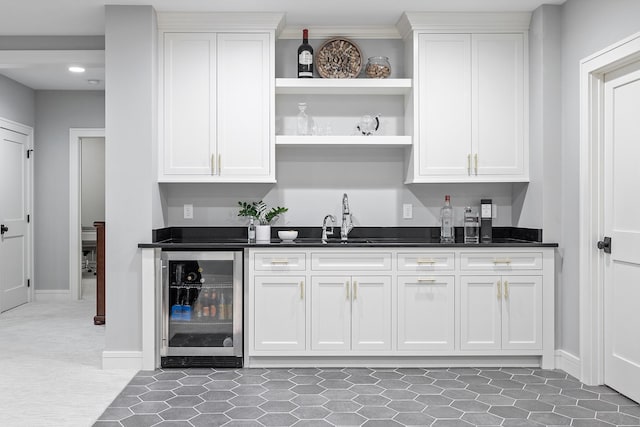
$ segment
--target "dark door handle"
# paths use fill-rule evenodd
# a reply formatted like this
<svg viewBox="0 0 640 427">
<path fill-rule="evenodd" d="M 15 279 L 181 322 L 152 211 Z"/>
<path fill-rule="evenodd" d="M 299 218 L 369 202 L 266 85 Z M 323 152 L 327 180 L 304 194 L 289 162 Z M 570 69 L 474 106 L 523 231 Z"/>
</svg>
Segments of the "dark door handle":
<svg viewBox="0 0 640 427">
<path fill-rule="evenodd" d="M 0 235 L 1 235 L 8 231 L 8 226 L 7 228 L 4 224 L 0 224 Z"/>
<path fill-rule="evenodd" d="M 604 252 L 610 254 L 611 252 L 611 238 L 609 237 L 604 237 L 603 241 L 598 241 L 597 244 L 597 248 L 601 250 L 604 250 Z"/>
</svg>

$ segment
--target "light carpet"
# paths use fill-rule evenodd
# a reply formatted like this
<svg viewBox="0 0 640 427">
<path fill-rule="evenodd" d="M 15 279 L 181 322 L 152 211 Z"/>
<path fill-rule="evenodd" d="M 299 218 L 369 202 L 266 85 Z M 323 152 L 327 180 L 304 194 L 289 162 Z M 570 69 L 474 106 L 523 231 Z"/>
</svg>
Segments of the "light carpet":
<svg viewBox="0 0 640 427">
<path fill-rule="evenodd" d="M 45 427 L 82 427 L 91 426 L 135 374 L 135 370 L 101 370 L 101 355 L 104 345 L 105 327 L 92 324 L 95 313 L 95 278 L 87 274 L 83 278 L 83 299 L 79 301 L 55 302 L 32 302 L 0 314 L 0 425 L 6 427 Z"/>
</svg>

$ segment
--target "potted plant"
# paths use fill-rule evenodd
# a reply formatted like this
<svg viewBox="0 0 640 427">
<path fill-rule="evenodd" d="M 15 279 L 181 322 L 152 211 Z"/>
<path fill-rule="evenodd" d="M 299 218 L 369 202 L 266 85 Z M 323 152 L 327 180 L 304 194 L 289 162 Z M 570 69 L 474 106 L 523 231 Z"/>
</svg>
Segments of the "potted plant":
<svg viewBox="0 0 640 427">
<path fill-rule="evenodd" d="M 266 204 L 262 200 L 257 202 L 248 202 L 238 201 L 240 208 L 238 215 L 252 218 L 258 221 L 256 225 L 256 242 L 270 242 L 271 232 L 271 223 L 276 220 L 279 215 L 289 210 L 287 208 L 278 206 L 269 209 Z"/>
</svg>

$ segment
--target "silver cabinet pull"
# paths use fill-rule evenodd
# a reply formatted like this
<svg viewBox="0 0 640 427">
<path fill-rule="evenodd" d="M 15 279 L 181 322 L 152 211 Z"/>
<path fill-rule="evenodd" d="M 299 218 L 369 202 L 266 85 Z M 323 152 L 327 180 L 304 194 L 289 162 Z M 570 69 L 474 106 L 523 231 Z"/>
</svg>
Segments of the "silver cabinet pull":
<svg viewBox="0 0 640 427">
<path fill-rule="evenodd" d="M 215 161 L 215 154 L 211 154 L 211 161 L 210 159 L 211 165 L 211 175 L 215 175 L 216 174 Z"/>
<path fill-rule="evenodd" d="M 509 286 L 508 281 L 505 280 L 504 283 L 504 296 L 506 298 L 504 299 L 509 298 Z"/>
<path fill-rule="evenodd" d="M 288 259 L 273 259 L 269 262 L 273 265 L 286 264 L 290 263 Z"/>
<path fill-rule="evenodd" d="M 357 281 L 354 281 L 353 284 L 353 299 L 356 300 L 357 300 Z"/>
<path fill-rule="evenodd" d="M 436 282 L 436 279 L 434 278 L 418 278 L 417 281 L 419 283 L 432 283 Z"/>
<path fill-rule="evenodd" d="M 300 281 L 300 299 L 304 299 L 304 281 Z"/>
<path fill-rule="evenodd" d="M 423 264 L 428 264 L 432 265 L 436 263 L 437 262 L 433 259 L 417 259 L 416 263 L 420 265 Z"/>
<path fill-rule="evenodd" d="M 349 299 L 350 297 L 350 290 L 349 292 L 350 287 L 350 283 L 348 280 L 345 284 L 346 288 L 346 299 Z"/>
<path fill-rule="evenodd" d="M 494 259 L 493 262 L 495 264 L 511 264 L 511 259 L 507 258 L 503 258 L 505 259 Z"/>
<path fill-rule="evenodd" d="M 501 285 L 501 281 L 499 279 L 497 282 L 497 295 L 498 299 L 501 299 L 502 297 Z"/>
<path fill-rule="evenodd" d="M 476 153 L 474 157 L 475 167 L 475 174 L 477 177 L 478 173 L 478 154 Z"/>
<path fill-rule="evenodd" d="M 222 175 L 221 174 L 222 169 L 221 166 L 221 154 L 218 154 L 218 174 Z"/>
<path fill-rule="evenodd" d="M 468 160 L 467 158 L 468 162 L 467 162 L 468 164 L 468 175 L 471 175 L 471 154 L 468 154 Z"/>
</svg>

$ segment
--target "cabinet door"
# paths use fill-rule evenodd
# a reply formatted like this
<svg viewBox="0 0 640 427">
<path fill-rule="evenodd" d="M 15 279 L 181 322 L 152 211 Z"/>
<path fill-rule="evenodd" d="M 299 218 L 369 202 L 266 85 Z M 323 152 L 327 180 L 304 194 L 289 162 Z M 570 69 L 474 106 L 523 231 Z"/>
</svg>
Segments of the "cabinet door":
<svg viewBox="0 0 640 427">
<path fill-rule="evenodd" d="M 419 139 L 414 145 L 418 166 L 417 175 L 422 177 L 437 176 L 468 176 L 469 158 L 471 151 L 471 68 L 470 34 L 420 34 L 418 45 L 418 77 L 414 80 L 418 93 L 418 109 L 417 114 Z"/>
<path fill-rule="evenodd" d="M 461 350 L 477 350 L 500 349 L 501 345 L 502 290 L 502 284 L 500 276 L 460 276 L 460 287 L 461 293 L 460 298 Z"/>
<path fill-rule="evenodd" d="M 226 33 L 217 35 L 217 57 L 218 61 L 217 80 L 218 87 L 217 116 L 218 161 L 219 175 L 250 178 L 275 176 L 272 172 L 272 160 L 273 154 L 271 121 L 270 114 L 272 107 L 272 91 L 271 87 L 273 76 L 271 61 L 270 35 L 266 33 L 254 33 L 248 34 Z"/>
<path fill-rule="evenodd" d="M 351 278 L 347 276 L 314 276 L 311 280 L 311 350 L 342 350 L 346 351 L 350 349 L 351 335 Z"/>
<path fill-rule="evenodd" d="M 472 58 L 473 118 L 474 173 L 483 176 L 493 175 L 498 179 L 502 176 L 525 176 L 524 95 L 524 38 L 522 34 L 473 34 L 472 39 Z"/>
<path fill-rule="evenodd" d="M 397 281 L 398 350 L 454 350 L 455 324 L 454 276 L 435 276 L 431 277 L 411 276 L 398 276 Z"/>
<path fill-rule="evenodd" d="M 542 276 L 502 276 L 503 296 L 502 323 L 502 349 L 542 349 Z"/>
<path fill-rule="evenodd" d="M 391 350 L 391 276 L 352 276 L 352 332 L 351 349 L 364 351 L 369 350 Z"/>
<path fill-rule="evenodd" d="M 254 306 L 253 321 L 249 327 L 253 328 L 254 346 L 256 350 L 305 350 L 305 276 L 257 276 L 254 280 Z"/>
<path fill-rule="evenodd" d="M 161 175 L 211 175 L 216 143 L 215 138 L 216 104 L 216 35 L 195 33 L 166 33 L 164 37 L 164 134 L 162 152 L 163 157 Z"/>
</svg>

